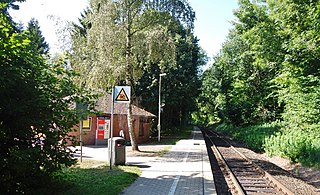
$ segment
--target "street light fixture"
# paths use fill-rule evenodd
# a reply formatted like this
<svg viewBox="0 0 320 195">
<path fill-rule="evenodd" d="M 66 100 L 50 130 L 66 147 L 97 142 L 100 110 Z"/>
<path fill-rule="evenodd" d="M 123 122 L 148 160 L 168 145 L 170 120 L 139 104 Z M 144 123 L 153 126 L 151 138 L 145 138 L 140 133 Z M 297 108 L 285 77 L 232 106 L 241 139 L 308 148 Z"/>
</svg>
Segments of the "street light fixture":
<svg viewBox="0 0 320 195">
<path fill-rule="evenodd" d="M 166 73 L 161 73 L 159 76 L 159 102 L 158 107 L 159 105 L 158 110 L 158 126 L 157 124 L 158 132 L 158 142 L 160 142 L 160 138 L 161 126 L 161 78 L 162 76 L 166 76 Z"/>
</svg>

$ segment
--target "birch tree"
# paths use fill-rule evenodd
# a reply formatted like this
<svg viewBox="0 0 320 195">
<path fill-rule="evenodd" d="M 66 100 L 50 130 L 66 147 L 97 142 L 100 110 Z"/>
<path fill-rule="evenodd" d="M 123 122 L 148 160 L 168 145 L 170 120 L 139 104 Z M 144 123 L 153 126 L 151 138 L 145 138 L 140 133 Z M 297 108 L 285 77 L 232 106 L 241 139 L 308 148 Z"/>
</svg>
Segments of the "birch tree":
<svg viewBox="0 0 320 195">
<path fill-rule="evenodd" d="M 175 34 L 169 30 L 171 26 L 176 24 L 177 21 L 183 23 L 186 28 L 193 28 L 194 13 L 187 1 L 182 0 L 91 0 L 89 11 L 84 19 L 90 26 L 85 35 L 75 34 L 73 37 L 73 68 L 81 73 L 81 78 L 79 80 L 82 84 L 94 89 L 106 92 L 113 86 L 117 84 L 123 84 L 131 86 L 134 90 L 136 83 L 150 66 L 157 64 L 157 66 L 162 72 L 170 67 L 175 66 Z M 139 150 L 136 141 L 133 128 L 132 105 L 131 101 L 128 110 L 128 125 L 130 138 L 133 150 Z M 134 100 L 135 94 L 132 95 Z"/>
</svg>

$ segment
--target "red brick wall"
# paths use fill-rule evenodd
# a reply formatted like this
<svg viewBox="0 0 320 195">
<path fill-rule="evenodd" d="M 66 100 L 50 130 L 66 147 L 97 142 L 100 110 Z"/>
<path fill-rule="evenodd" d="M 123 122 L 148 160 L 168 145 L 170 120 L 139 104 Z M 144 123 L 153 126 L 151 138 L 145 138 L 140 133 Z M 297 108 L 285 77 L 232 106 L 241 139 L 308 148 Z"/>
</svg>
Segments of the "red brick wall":
<svg viewBox="0 0 320 195">
<path fill-rule="evenodd" d="M 122 130 L 124 131 L 125 139 L 128 141 L 130 141 L 128 126 L 127 116 L 125 115 L 115 115 L 114 118 L 114 127 L 113 136 L 116 137 L 120 136 L 120 131 Z M 137 142 L 138 144 L 143 143 L 149 140 L 151 126 L 151 122 L 142 124 L 144 125 L 144 131 L 143 136 L 142 136 L 139 135 L 140 119 L 141 116 L 134 116 L 134 130 Z"/>
<path fill-rule="evenodd" d="M 83 145 L 94 145 L 95 143 L 96 131 L 95 131 L 97 127 L 97 117 L 91 117 L 91 129 L 83 129 L 83 134 L 82 138 L 83 142 Z M 79 126 L 78 124 L 75 128 L 76 131 L 69 133 L 70 136 L 75 136 L 78 142 L 80 139 L 80 131 Z M 69 144 L 71 144 L 70 141 Z"/>
<path fill-rule="evenodd" d="M 145 142 L 148 141 L 150 135 L 151 121 L 152 120 L 145 118 L 147 117 L 141 117 L 145 119 L 143 123 L 143 135 L 139 135 L 140 121 L 141 116 L 134 116 L 134 129 L 136 137 L 137 143 L 140 144 Z M 127 116 L 125 115 L 114 115 L 114 125 L 113 136 L 116 137 L 120 136 L 120 130 L 123 130 L 125 135 L 125 140 L 130 141 L 129 133 L 128 129 Z M 83 145 L 95 145 L 96 134 L 97 124 L 97 117 L 93 116 L 91 120 L 91 129 L 89 132 L 87 129 L 83 129 L 83 133 L 84 133 L 82 137 L 83 143 Z M 70 135 L 76 136 L 78 140 L 80 136 L 79 133 L 79 128 L 78 126 L 74 128 L 78 130 L 75 132 L 71 132 Z"/>
</svg>

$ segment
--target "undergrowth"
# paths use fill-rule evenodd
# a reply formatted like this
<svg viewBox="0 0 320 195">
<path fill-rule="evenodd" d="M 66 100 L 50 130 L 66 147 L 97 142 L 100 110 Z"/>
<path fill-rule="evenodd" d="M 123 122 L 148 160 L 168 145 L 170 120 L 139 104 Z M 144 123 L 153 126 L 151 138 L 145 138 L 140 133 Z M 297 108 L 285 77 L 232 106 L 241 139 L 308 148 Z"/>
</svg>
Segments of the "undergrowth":
<svg viewBox="0 0 320 195">
<path fill-rule="evenodd" d="M 279 126 L 275 123 L 271 123 L 273 124 L 264 124 L 252 126 L 244 127 L 236 127 L 231 125 L 223 124 L 217 126 L 216 130 L 221 132 L 225 132 L 231 136 L 236 140 L 242 142 L 248 146 L 251 149 L 255 151 L 260 152 L 264 151 L 264 147 L 263 146 L 265 142 L 265 138 L 269 137 L 279 130 Z"/>
<path fill-rule="evenodd" d="M 297 128 L 299 127 L 294 128 L 286 129 L 271 136 L 266 138 L 265 141 L 264 148 L 268 155 L 273 156 L 281 156 L 290 159 L 290 161 L 295 162 L 301 163 L 306 166 L 311 166 L 320 167 L 320 136 L 319 127 L 311 126 L 303 128 Z"/>
<path fill-rule="evenodd" d="M 273 123 L 269 123 L 245 127 L 237 127 L 230 125 L 225 124 L 221 124 L 215 128 L 217 129 L 215 130 L 226 133 L 231 136 L 236 140 L 244 143 L 251 149 L 258 152 L 266 152 L 270 156 L 279 156 L 287 158 L 292 162 L 296 163 L 300 163 L 306 166 L 320 168 L 320 125 L 308 125 L 296 127 L 289 127 L 284 125 L 279 122 L 275 122 Z"/>
</svg>

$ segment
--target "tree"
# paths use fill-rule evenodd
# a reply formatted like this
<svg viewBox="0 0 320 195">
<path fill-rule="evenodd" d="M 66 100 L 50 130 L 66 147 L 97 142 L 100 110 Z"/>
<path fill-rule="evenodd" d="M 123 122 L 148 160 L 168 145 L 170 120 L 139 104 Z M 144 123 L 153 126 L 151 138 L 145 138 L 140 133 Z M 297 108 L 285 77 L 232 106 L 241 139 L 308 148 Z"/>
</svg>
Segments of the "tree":
<svg viewBox="0 0 320 195">
<path fill-rule="evenodd" d="M 266 140 L 266 144 L 269 148 L 268 153 L 272 155 L 276 154 L 287 156 L 291 161 L 306 163 L 313 165 L 319 164 L 320 160 L 320 138 L 319 125 L 320 119 L 319 115 L 320 67 L 319 37 L 320 27 L 318 23 L 320 10 L 320 1 L 299 1 L 285 0 L 283 1 L 267 1 L 270 8 L 270 15 L 276 22 L 277 32 L 282 38 L 283 57 L 281 63 L 282 68 L 274 80 L 274 92 L 279 98 L 279 104 L 282 104 L 284 108 L 282 115 L 283 123 L 282 131 L 268 140 Z"/>
<path fill-rule="evenodd" d="M 320 60 L 318 44 L 320 28 L 319 21 L 320 1 L 298 1 L 290 0 L 272 1 L 261 1 L 239 0 L 239 9 L 235 11 L 236 20 L 220 53 L 216 58 L 213 65 L 203 76 L 202 94 L 199 99 L 200 105 L 205 105 L 204 113 L 209 113 L 220 118 L 222 122 L 242 127 L 277 121 L 281 126 L 280 132 L 265 140 L 266 146 L 269 153 L 287 156 L 293 161 L 304 162 L 313 158 L 313 162 L 319 162 L 319 108 Z"/>
<path fill-rule="evenodd" d="M 80 101 L 82 97 L 79 89 L 74 86 L 72 79 L 73 73 L 65 69 L 65 63 L 46 63 L 44 58 L 37 52 L 32 52 L 33 47 L 32 43 L 28 38 L 28 31 L 18 31 L 10 16 L 6 12 L 0 11 L 0 24 L 1 28 L 0 35 L 0 138 L 0 194 L 15 194 L 32 193 L 32 188 L 38 188 L 46 184 L 54 171 L 61 169 L 62 166 L 71 166 L 75 161 L 66 145 L 66 141 L 68 138 L 68 133 L 71 129 L 78 121 L 77 113 L 70 106 L 75 102 Z M 1 10 L 8 5 L 1 1 L 0 6 Z"/>
<path fill-rule="evenodd" d="M 190 117 L 191 113 L 196 109 L 195 100 L 199 93 L 200 84 L 199 77 L 200 67 L 205 64 L 206 60 L 205 55 L 198 44 L 198 41 L 188 29 L 184 29 L 182 26 L 176 30 L 178 37 L 175 42 L 176 44 L 176 61 L 177 65 L 169 70 L 167 75 L 164 79 L 163 91 L 165 103 L 163 117 L 164 127 L 169 129 L 174 127 L 178 127 L 186 124 L 190 121 Z"/>
<path fill-rule="evenodd" d="M 76 37 L 74 37 L 74 40 L 76 40 L 77 36 L 84 37 L 86 37 L 88 33 L 88 31 L 91 27 L 92 24 L 88 21 L 88 15 L 92 14 L 91 10 L 88 7 L 87 10 L 86 8 L 82 14 L 81 12 L 81 18 L 78 19 L 79 24 L 75 23 L 72 23 L 73 27 L 73 32 L 71 34 Z"/>
<path fill-rule="evenodd" d="M 10 19 L 11 18 L 8 13 L 8 11 L 10 8 L 16 10 L 20 9 L 19 8 L 19 5 L 15 4 L 17 2 L 23 2 L 26 0 L 2 0 L 1 3 L 1 5 L 0 9 L 2 13 L 3 14 L 7 15 Z"/>
<path fill-rule="evenodd" d="M 206 63 L 206 56 L 199 46 L 198 41 L 193 35 L 191 31 L 185 28 L 181 24 L 177 24 L 169 30 L 176 34 L 175 42 L 176 52 L 176 66 L 166 70 L 167 75 L 163 77 L 162 90 L 162 101 L 165 105 L 161 107 L 164 110 L 162 115 L 163 131 L 173 129 L 185 124 L 190 121 L 190 115 L 195 109 L 195 98 L 198 96 L 200 84 L 199 75 L 199 68 Z M 150 67 L 143 75 L 137 84 L 137 90 L 136 94 L 140 101 L 138 102 L 140 106 L 145 108 L 154 113 L 158 113 L 158 102 L 156 101 L 158 97 L 158 84 L 160 70 L 152 67 Z"/>
<path fill-rule="evenodd" d="M 159 1 L 122 0 L 118 1 L 111 1 L 91 0 L 91 13 L 88 17 L 91 27 L 88 31 L 87 38 L 83 40 L 83 36 L 78 39 L 74 39 L 74 45 L 73 50 L 74 54 L 73 65 L 74 69 L 82 72 L 83 80 L 87 86 L 89 86 L 106 91 L 112 86 L 121 83 L 131 86 L 135 92 L 136 82 L 142 77 L 143 73 L 148 67 L 156 65 L 162 71 L 175 64 L 175 50 L 173 37 L 168 31 L 168 27 L 176 20 L 183 21 L 186 26 L 193 27 L 194 14 L 191 8 L 187 2 L 178 0 L 170 1 L 163 0 Z M 132 102 L 130 102 L 128 112 L 128 119 L 129 133 L 133 150 L 138 150 L 133 129 Z M 135 94 L 132 94 L 134 100 Z"/>
<path fill-rule="evenodd" d="M 268 9 L 266 5 L 262 3 L 252 3 L 248 0 L 241 0 L 239 3 L 239 9 L 234 12 L 237 20 L 234 24 L 234 28 L 229 32 L 228 39 L 224 44 L 220 54 L 216 57 L 213 65 L 204 78 L 204 83 L 203 88 L 205 91 L 203 100 L 207 102 L 212 102 L 211 109 L 214 108 L 216 113 L 213 115 L 218 116 L 222 121 L 236 125 L 247 125 L 270 121 L 280 117 L 281 109 L 278 105 L 277 96 L 272 95 L 272 86 L 271 82 L 281 68 L 282 53 L 281 38 L 276 32 L 276 27 L 273 20 L 268 14 Z M 215 98 L 208 100 L 210 92 Z"/>
<path fill-rule="evenodd" d="M 32 18 L 29 22 L 27 28 L 27 29 L 29 32 L 28 36 L 29 40 L 31 40 L 33 48 L 32 49 L 33 52 L 36 52 L 42 55 L 44 54 L 48 54 L 49 50 L 49 46 L 42 34 L 40 28 L 38 21 L 36 19 Z"/>
<path fill-rule="evenodd" d="M 319 115 L 318 102 L 320 101 L 318 89 L 319 91 L 320 76 L 319 72 L 320 68 L 320 49 L 315 45 L 318 45 L 319 34 L 320 30 L 318 23 L 320 9 L 319 8 L 320 2 L 316 1 L 303 2 L 303 1 L 284 1 L 280 2 L 269 2 L 271 11 L 270 15 L 278 21 L 278 33 L 283 37 L 282 44 L 284 56 L 281 63 L 282 63 L 283 68 L 274 81 L 274 82 L 277 87 L 277 92 L 280 98 L 279 102 L 283 104 L 285 108 L 283 116 L 290 126 L 300 126 L 304 124 L 316 124 L 320 121 Z"/>
</svg>

